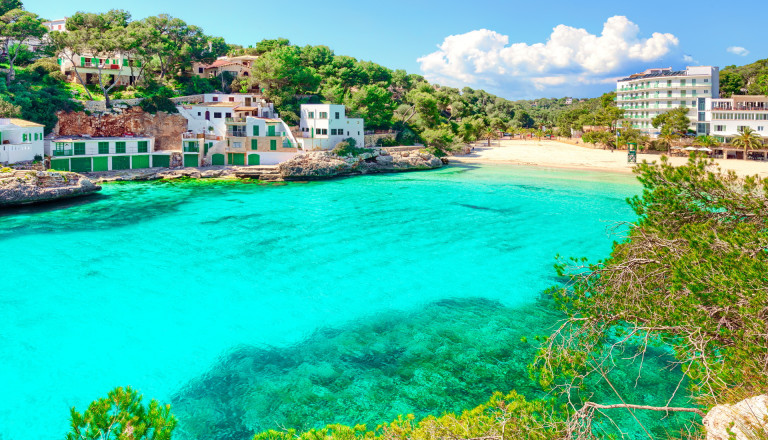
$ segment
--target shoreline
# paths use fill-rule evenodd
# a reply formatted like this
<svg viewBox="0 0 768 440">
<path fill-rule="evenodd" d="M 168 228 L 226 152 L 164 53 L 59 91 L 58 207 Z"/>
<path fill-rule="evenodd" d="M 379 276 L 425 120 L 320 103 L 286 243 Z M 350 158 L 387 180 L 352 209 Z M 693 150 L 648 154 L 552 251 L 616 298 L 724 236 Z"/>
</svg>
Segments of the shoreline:
<svg viewBox="0 0 768 440">
<path fill-rule="evenodd" d="M 449 156 L 449 162 L 459 164 L 473 164 L 533 166 L 545 168 L 596 171 L 600 171 L 627 175 L 632 174 L 635 164 L 627 163 L 627 150 L 605 150 L 553 140 L 503 140 L 494 142 L 491 146 L 474 144 L 472 153 L 464 155 Z M 743 177 L 756 175 L 761 178 L 768 178 L 768 163 L 759 161 L 732 159 L 713 159 L 716 166 L 720 167 L 723 172 L 732 171 Z M 659 161 L 664 153 L 638 153 L 637 163 Z M 667 156 L 670 164 L 680 166 L 686 164 L 689 157 Z"/>
</svg>

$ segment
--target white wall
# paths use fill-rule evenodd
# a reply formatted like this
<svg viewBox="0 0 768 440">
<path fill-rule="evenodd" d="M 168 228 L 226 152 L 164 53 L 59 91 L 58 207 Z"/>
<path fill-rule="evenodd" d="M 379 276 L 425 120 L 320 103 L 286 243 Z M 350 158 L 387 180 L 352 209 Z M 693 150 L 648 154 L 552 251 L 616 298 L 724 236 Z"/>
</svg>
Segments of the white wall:
<svg viewBox="0 0 768 440">
<path fill-rule="evenodd" d="M 250 152 L 250 150 L 247 154 L 255 153 L 259 154 L 260 162 L 261 165 L 275 165 L 288 160 L 301 153 L 293 152 Z"/>
</svg>

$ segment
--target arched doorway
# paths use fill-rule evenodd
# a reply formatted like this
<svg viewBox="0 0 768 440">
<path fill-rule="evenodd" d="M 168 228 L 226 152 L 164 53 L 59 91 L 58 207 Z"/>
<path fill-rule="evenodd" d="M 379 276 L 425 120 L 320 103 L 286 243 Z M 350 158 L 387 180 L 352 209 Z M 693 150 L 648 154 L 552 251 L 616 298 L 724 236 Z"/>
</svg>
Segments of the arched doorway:
<svg viewBox="0 0 768 440">
<path fill-rule="evenodd" d="M 211 112 L 207 111 L 205 113 L 205 118 L 206 120 L 210 120 L 210 113 Z"/>
</svg>

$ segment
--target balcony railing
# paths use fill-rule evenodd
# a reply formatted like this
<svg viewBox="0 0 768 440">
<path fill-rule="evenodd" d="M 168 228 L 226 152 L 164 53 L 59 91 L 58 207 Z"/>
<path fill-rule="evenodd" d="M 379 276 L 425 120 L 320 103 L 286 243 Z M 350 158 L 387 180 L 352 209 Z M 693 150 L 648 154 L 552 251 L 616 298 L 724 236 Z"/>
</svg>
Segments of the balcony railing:
<svg viewBox="0 0 768 440">
<path fill-rule="evenodd" d="M 53 156 L 72 156 L 73 154 L 73 150 L 71 149 L 57 149 L 53 151 Z"/>
<path fill-rule="evenodd" d="M 244 117 L 229 117 L 231 118 L 226 118 L 225 121 L 228 124 L 242 124 L 246 123 L 246 118 Z"/>
<path fill-rule="evenodd" d="M 183 146 L 183 151 L 186 152 L 199 152 L 199 146 L 195 145 L 196 146 Z"/>
<path fill-rule="evenodd" d="M 233 131 L 228 131 L 227 134 L 228 137 L 246 137 L 247 135 L 246 131 L 244 130 L 231 130 Z"/>
</svg>

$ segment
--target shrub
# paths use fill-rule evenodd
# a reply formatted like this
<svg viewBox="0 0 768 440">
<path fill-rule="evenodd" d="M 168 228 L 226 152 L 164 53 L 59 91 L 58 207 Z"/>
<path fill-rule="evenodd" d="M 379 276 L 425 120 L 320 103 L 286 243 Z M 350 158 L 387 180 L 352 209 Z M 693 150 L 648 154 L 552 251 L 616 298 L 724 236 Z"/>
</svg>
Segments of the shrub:
<svg viewBox="0 0 768 440">
<path fill-rule="evenodd" d="M 167 97 L 163 96 L 156 95 L 143 99 L 139 105 L 144 111 L 153 114 L 159 111 L 170 113 L 177 113 L 178 111 L 175 104 Z"/>
<path fill-rule="evenodd" d="M 355 139 L 351 138 L 347 138 L 337 144 L 332 151 L 332 153 L 338 156 L 351 156 L 355 157 L 361 154 L 368 153 L 372 152 L 372 149 L 360 148 L 356 147 L 356 143 Z"/>
</svg>

